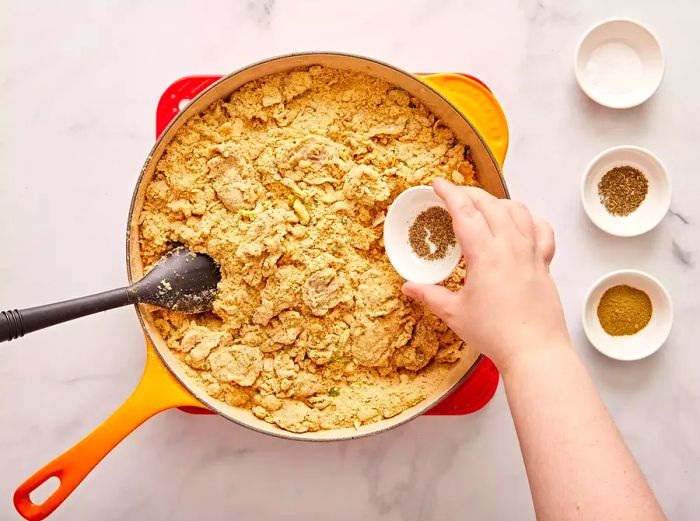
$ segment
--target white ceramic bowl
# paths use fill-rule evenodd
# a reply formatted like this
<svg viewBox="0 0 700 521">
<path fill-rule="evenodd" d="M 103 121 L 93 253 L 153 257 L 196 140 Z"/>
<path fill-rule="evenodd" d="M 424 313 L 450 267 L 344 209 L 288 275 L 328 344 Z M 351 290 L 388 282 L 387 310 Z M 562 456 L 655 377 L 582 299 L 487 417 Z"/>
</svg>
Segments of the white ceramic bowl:
<svg viewBox="0 0 700 521">
<path fill-rule="evenodd" d="M 626 145 L 607 149 L 594 158 L 588 166 L 584 175 L 581 186 L 581 199 L 585 212 L 594 224 L 604 231 L 613 235 L 628 237 L 639 235 L 647 232 L 654 228 L 665 216 L 670 206 L 671 196 L 671 183 L 669 174 L 660 160 L 650 151 L 636 146 Z M 598 185 L 604 174 L 611 169 L 622 165 L 629 165 L 642 171 L 648 179 L 648 194 L 637 210 L 626 216 L 619 216 L 609 213 L 600 200 Z"/>
<path fill-rule="evenodd" d="M 663 77 L 665 65 L 660 45 L 655 35 L 645 26 L 638 22 L 628 19 L 610 19 L 595 25 L 583 36 L 576 49 L 575 66 L 575 74 L 580 87 L 591 99 L 604 106 L 621 109 L 637 106 L 652 96 L 660 84 Z"/>
<path fill-rule="evenodd" d="M 446 209 L 444 202 L 437 196 L 432 187 L 424 186 L 416 186 L 408 189 L 401 193 L 391 204 L 386 215 L 383 234 L 385 250 L 390 261 L 398 273 L 406 280 L 424 284 L 435 284 L 443 281 L 448 278 L 459 262 L 461 255 L 461 250 L 458 244 L 451 248 L 443 259 L 433 260 L 423 259 L 413 252 L 408 241 L 408 231 L 415 218 L 423 211 L 431 207 L 438 206 Z"/>
<path fill-rule="evenodd" d="M 671 298 L 661 283 L 653 277 L 643 272 L 635 270 L 620 270 L 608 274 L 599 279 L 588 292 L 585 298 L 582 316 L 583 328 L 591 344 L 600 352 L 614 359 L 628 361 L 641 359 L 651 355 L 659 349 L 667 339 L 671 329 L 673 320 L 673 308 Z M 617 285 L 627 285 L 644 291 L 650 298 L 653 310 L 651 319 L 647 326 L 634 335 L 624 336 L 611 336 L 604 331 L 597 317 L 597 308 L 601 298 L 606 290 Z"/>
</svg>

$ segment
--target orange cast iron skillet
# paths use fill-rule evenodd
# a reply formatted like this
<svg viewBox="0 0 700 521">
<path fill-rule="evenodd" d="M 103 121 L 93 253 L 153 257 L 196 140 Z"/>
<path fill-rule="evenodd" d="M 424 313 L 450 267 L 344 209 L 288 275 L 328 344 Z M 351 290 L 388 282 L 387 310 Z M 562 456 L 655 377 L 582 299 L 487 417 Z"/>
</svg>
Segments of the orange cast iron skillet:
<svg viewBox="0 0 700 521">
<path fill-rule="evenodd" d="M 351 439 L 377 433 L 397 426 L 418 416 L 432 407 L 460 384 L 478 360 L 477 355 L 468 355 L 458 362 L 438 389 L 422 402 L 392 418 L 359 427 L 299 434 L 288 432 L 255 417 L 247 410 L 232 407 L 212 398 L 187 378 L 179 362 L 171 353 L 155 327 L 149 310 L 139 305 L 137 311 L 147 339 L 147 358 L 143 377 L 134 392 L 116 412 L 83 440 L 34 474 L 16 490 L 13 502 L 21 515 L 30 520 L 41 520 L 54 511 L 71 493 L 95 466 L 125 437 L 148 418 L 168 408 L 186 407 L 212 411 L 236 423 L 260 432 L 289 439 L 323 441 Z M 133 195 L 127 232 L 127 262 L 130 283 L 141 278 L 143 271 L 139 250 L 138 222 L 145 196 L 146 187 L 154 175 L 155 167 L 169 142 L 190 116 L 200 113 L 216 100 L 227 97 L 245 83 L 267 75 L 313 65 L 319 65 L 367 73 L 402 88 L 421 101 L 470 148 L 483 188 L 499 197 L 509 197 L 497 161 L 481 136 L 467 118 L 430 85 L 430 76 L 423 81 L 408 73 L 378 61 L 351 55 L 335 53 L 304 53 L 273 58 L 250 66 L 222 78 L 197 96 L 170 124 L 157 141 L 145 163 Z M 61 480 L 58 488 L 41 504 L 34 504 L 28 495 L 53 476 Z M 505 152 L 504 146 L 498 155 L 501 161 Z"/>
</svg>

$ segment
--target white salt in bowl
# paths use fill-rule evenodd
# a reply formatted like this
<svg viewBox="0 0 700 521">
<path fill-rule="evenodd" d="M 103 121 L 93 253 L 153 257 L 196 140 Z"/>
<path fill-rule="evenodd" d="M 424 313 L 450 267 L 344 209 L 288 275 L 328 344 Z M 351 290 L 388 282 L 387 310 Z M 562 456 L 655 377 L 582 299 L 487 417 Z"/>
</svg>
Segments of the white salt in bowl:
<svg viewBox="0 0 700 521">
<path fill-rule="evenodd" d="M 583 177 L 581 185 L 581 198 L 584 210 L 593 223 L 602 230 L 613 235 L 625 237 L 640 235 L 649 231 L 659 224 L 669 209 L 671 200 L 671 184 L 670 177 L 663 163 L 652 152 L 637 146 L 626 145 L 607 149 L 594 158 L 588 166 Z M 648 181 L 648 194 L 637 210 L 626 216 L 619 216 L 609 213 L 599 199 L 598 184 L 606 172 L 615 167 L 629 165 L 643 172 Z"/>
<path fill-rule="evenodd" d="M 575 65 L 576 78 L 581 88 L 591 99 L 604 106 L 620 109 L 633 107 L 642 103 L 652 96 L 662 81 L 665 65 L 660 45 L 654 33 L 641 23 L 628 19 L 611 19 L 600 23 L 588 30 L 579 43 L 576 50 Z"/>
<path fill-rule="evenodd" d="M 437 195 L 431 186 L 416 186 L 403 191 L 393 202 L 388 209 L 384 224 L 383 234 L 385 250 L 392 265 L 401 276 L 408 281 L 425 284 L 437 284 L 448 278 L 458 264 L 461 257 L 461 249 L 458 244 L 452 247 L 444 258 L 435 260 L 426 260 L 414 253 L 408 241 L 410 226 L 418 215 L 429 208 L 437 206 L 447 209 L 444 203 Z"/>
<path fill-rule="evenodd" d="M 612 272 L 604 276 L 595 282 L 585 297 L 582 315 L 583 330 L 591 343 L 600 353 L 617 360 L 629 361 L 642 359 L 656 352 L 666 341 L 670 333 L 673 320 L 673 305 L 669 294 L 660 282 L 650 275 L 640 271 L 628 269 Z M 597 316 L 597 309 L 601 299 L 606 290 L 617 285 L 626 285 L 644 291 L 650 298 L 652 305 L 652 315 L 649 323 L 644 328 L 634 335 L 614 336 L 607 334 L 602 327 Z"/>
</svg>

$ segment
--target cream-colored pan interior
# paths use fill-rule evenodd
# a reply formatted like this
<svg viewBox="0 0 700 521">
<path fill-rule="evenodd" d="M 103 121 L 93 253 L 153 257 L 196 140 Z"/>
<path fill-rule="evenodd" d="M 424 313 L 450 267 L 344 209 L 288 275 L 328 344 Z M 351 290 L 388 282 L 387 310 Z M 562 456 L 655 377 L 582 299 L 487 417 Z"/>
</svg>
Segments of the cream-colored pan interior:
<svg viewBox="0 0 700 521">
<path fill-rule="evenodd" d="M 127 258 L 130 281 L 138 280 L 144 274 L 139 251 L 139 218 L 145 195 L 145 189 L 153 176 L 155 167 L 165 148 L 188 117 L 201 112 L 217 99 L 227 97 L 245 83 L 270 74 L 313 65 L 321 65 L 341 69 L 365 72 L 402 88 L 420 100 L 455 133 L 459 140 L 471 147 L 472 157 L 478 170 L 483 188 L 499 197 L 507 197 L 507 191 L 497 164 L 481 137 L 463 116 L 438 93 L 410 74 L 385 64 L 361 57 L 332 53 L 310 53 L 279 57 L 253 65 L 223 78 L 209 88 L 191 102 L 173 121 L 154 146 L 143 169 L 133 196 L 127 233 Z M 476 355 L 468 355 L 458 362 L 438 389 L 423 402 L 392 418 L 356 429 L 351 428 L 300 434 L 290 433 L 257 418 L 247 410 L 232 407 L 209 396 L 185 375 L 179 362 L 172 354 L 154 326 L 149 311 L 144 307 L 139 307 L 139 315 L 146 333 L 152 341 L 165 364 L 184 386 L 212 410 L 233 421 L 262 432 L 287 438 L 307 440 L 327 440 L 348 439 L 375 433 L 396 426 L 428 410 L 458 385 L 477 361 Z"/>
</svg>

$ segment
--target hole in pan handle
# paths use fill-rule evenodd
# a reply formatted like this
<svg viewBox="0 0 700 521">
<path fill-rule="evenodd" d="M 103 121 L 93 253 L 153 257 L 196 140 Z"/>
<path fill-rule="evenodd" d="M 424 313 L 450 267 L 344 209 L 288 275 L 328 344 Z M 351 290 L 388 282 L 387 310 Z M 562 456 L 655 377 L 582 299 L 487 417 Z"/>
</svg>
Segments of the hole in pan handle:
<svg viewBox="0 0 700 521">
<path fill-rule="evenodd" d="M 164 368 L 153 347 L 148 344 L 146 364 L 141 381 L 128 399 L 103 423 L 77 444 L 39 470 L 18 487 L 13 497 L 15 508 L 24 518 L 31 521 L 38 521 L 44 519 L 60 506 L 90 472 L 117 444 L 142 423 L 154 415 L 166 409 L 182 406 L 204 407 L 198 400 L 176 381 L 174 377 Z M 30 495 L 52 477 L 58 478 L 60 483 L 44 502 L 38 505 L 31 501 Z"/>
</svg>

